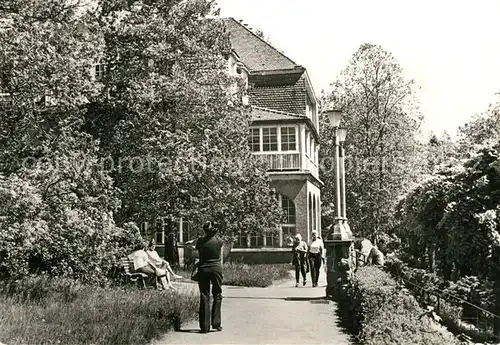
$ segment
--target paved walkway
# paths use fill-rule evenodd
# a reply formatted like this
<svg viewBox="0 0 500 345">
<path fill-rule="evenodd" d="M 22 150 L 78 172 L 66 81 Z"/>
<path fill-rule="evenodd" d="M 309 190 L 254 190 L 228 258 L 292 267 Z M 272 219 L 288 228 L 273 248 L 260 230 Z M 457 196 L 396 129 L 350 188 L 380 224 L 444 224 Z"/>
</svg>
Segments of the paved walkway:
<svg viewBox="0 0 500 345">
<path fill-rule="evenodd" d="M 252 288 L 223 286 L 222 322 L 223 332 L 212 331 L 207 334 L 199 333 L 198 321 L 182 325 L 181 331 L 168 333 L 161 340 L 152 343 L 156 345 L 165 344 L 332 344 L 336 345 L 349 344 L 349 337 L 340 329 L 335 311 L 337 306 L 334 302 L 324 299 L 326 283 L 325 273 L 322 269 L 318 288 L 312 288 L 309 281 L 305 287 L 296 288 L 294 279 L 285 281 L 267 288 Z M 197 287 L 193 283 L 191 288 L 182 283 L 177 283 L 178 288 L 186 289 Z"/>
</svg>

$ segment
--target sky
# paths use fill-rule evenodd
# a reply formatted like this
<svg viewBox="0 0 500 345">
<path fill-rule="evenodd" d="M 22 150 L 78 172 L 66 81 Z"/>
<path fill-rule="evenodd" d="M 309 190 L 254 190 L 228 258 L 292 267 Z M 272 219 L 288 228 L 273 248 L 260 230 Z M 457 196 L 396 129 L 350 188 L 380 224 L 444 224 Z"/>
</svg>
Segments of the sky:
<svg viewBox="0 0 500 345">
<path fill-rule="evenodd" d="M 438 135 L 446 131 L 454 138 L 458 127 L 467 122 L 474 114 L 484 112 L 500 90 L 500 0 L 322 0 L 218 0 L 222 17 L 233 17 L 244 22 L 250 27 L 262 30 L 271 43 L 295 62 L 307 69 L 317 95 L 324 89 L 328 90 L 330 84 L 348 63 L 350 58 L 362 43 L 378 44 L 391 53 L 399 62 L 407 79 L 413 79 L 421 89 L 417 95 L 420 102 L 420 109 L 425 118 L 423 126 L 424 133 L 432 131 Z"/>
</svg>

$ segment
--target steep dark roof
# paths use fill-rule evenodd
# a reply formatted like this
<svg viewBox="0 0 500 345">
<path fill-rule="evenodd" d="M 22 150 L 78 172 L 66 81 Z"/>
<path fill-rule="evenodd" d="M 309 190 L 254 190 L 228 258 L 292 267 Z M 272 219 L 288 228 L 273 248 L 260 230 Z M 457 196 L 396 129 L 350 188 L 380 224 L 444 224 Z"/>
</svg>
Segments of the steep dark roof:
<svg viewBox="0 0 500 345">
<path fill-rule="evenodd" d="M 252 87 L 248 90 L 250 104 L 256 106 L 296 114 L 305 115 L 306 107 L 306 89 L 305 80 L 302 76 L 295 84 Z"/>
<path fill-rule="evenodd" d="M 297 64 L 275 48 L 255 34 L 233 18 L 225 18 L 224 21 L 230 36 L 231 45 L 241 58 L 242 62 L 246 65 L 250 72 L 257 71 L 286 70 L 291 70 L 301 68 Z"/>
</svg>

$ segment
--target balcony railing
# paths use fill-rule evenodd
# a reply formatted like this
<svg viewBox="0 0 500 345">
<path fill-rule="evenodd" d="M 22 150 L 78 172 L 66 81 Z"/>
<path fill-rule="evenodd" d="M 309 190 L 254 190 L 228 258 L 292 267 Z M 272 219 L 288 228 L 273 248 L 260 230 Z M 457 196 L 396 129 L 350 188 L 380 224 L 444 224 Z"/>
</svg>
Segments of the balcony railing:
<svg viewBox="0 0 500 345">
<path fill-rule="evenodd" d="M 296 170 L 300 169 L 300 153 L 282 153 L 278 154 L 274 153 L 272 154 L 258 153 L 257 157 L 269 165 L 269 170 Z"/>
</svg>

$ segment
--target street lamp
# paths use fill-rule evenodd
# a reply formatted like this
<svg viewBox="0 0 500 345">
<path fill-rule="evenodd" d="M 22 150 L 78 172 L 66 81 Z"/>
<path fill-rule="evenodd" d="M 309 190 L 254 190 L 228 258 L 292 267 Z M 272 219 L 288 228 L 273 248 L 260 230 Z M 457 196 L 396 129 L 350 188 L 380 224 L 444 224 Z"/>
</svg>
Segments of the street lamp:
<svg viewBox="0 0 500 345">
<path fill-rule="evenodd" d="M 339 158 L 340 154 L 339 150 L 340 144 L 339 145 L 340 140 L 338 131 L 339 127 L 342 117 L 342 111 L 337 109 L 330 109 L 325 112 L 328 119 L 334 131 L 334 139 L 335 171 L 335 191 L 336 199 L 335 197 L 336 216 L 336 220 L 339 221 L 342 216 L 341 204 L 340 183 L 340 164 Z"/>
<path fill-rule="evenodd" d="M 324 241 L 327 255 L 327 296 L 334 296 L 338 290 L 348 282 L 352 271 L 354 250 L 352 233 L 347 223 L 345 201 L 345 171 L 344 158 L 345 154 L 343 145 L 348 131 L 344 128 L 339 128 L 343 113 L 339 110 L 327 110 L 326 114 L 334 131 L 335 175 L 336 212 L 335 223 L 331 225 L 333 229 Z"/>
<path fill-rule="evenodd" d="M 339 128 L 338 127 L 337 134 L 339 138 L 340 145 L 344 145 L 343 144 L 346 138 L 347 133 L 347 129 L 343 127 Z"/>
<path fill-rule="evenodd" d="M 342 111 L 337 109 L 330 109 L 325 112 L 328 119 L 329 119 L 330 123 L 334 129 L 337 129 L 338 128 L 342 118 Z"/>
<path fill-rule="evenodd" d="M 340 147 L 339 148 L 339 159 L 340 181 L 340 190 L 341 198 L 340 196 L 341 204 L 341 217 L 343 218 L 344 224 L 347 224 L 346 205 L 345 181 L 345 152 L 344 143 L 346 138 L 347 132 L 347 128 L 339 128 L 337 132 L 339 140 Z"/>
</svg>

